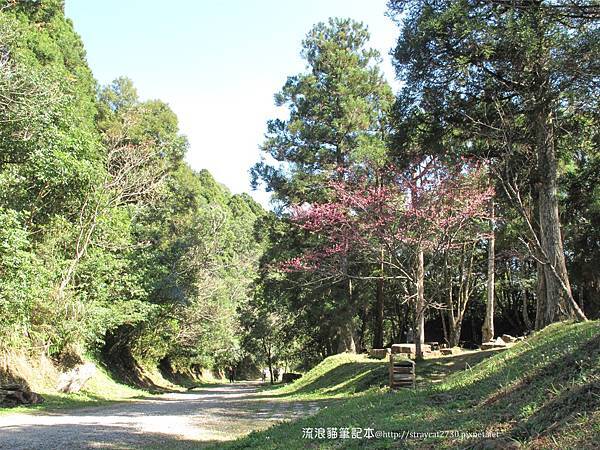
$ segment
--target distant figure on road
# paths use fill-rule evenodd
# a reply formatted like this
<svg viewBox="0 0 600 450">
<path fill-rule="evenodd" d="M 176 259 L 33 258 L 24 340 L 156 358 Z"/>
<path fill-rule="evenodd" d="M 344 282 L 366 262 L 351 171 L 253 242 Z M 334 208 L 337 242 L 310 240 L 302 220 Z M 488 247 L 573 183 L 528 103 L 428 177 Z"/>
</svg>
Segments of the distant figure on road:
<svg viewBox="0 0 600 450">
<path fill-rule="evenodd" d="M 267 377 L 267 373 L 268 369 L 263 369 L 261 374 L 261 378 L 263 383 L 265 382 Z"/>
<path fill-rule="evenodd" d="M 231 366 L 228 370 L 229 381 L 230 383 L 234 383 L 235 379 L 235 368 Z"/>
</svg>

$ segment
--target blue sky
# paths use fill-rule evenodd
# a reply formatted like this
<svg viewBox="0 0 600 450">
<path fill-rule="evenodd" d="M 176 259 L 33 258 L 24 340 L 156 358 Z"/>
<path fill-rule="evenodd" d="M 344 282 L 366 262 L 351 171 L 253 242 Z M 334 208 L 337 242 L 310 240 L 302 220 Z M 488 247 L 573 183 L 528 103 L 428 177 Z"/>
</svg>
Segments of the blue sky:
<svg viewBox="0 0 600 450">
<path fill-rule="evenodd" d="M 273 96 L 281 87 L 288 76 L 304 71 L 306 63 L 300 58 L 301 41 L 314 24 L 334 16 L 349 17 L 367 24 L 372 35 L 371 46 L 381 51 L 384 61 L 382 67 L 389 82 L 395 77 L 388 54 L 398 35 L 398 28 L 385 14 L 387 0 L 305 0 L 301 1 L 249 0 L 102 0 L 66 0 L 66 13 L 72 20 L 86 47 L 88 61 L 98 81 L 104 85 L 119 76 L 127 76 L 132 79 L 142 99 L 160 99 L 168 103 L 179 117 L 181 130 L 188 138 L 191 146 L 186 159 L 194 169 L 207 169 L 233 192 L 248 192 L 265 206 L 268 198 L 265 192 L 250 192 L 248 170 L 260 157 L 258 146 L 262 143 L 267 120 L 285 114 L 273 106 Z"/>
</svg>

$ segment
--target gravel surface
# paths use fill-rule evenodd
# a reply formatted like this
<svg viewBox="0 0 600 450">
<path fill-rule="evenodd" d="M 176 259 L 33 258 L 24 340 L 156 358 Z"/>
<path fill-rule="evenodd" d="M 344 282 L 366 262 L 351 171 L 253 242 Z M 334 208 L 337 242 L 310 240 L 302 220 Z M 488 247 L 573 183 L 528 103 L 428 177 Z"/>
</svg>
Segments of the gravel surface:
<svg viewBox="0 0 600 450">
<path fill-rule="evenodd" d="M 100 448 L 117 449 L 165 449 L 194 448 L 236 438 L 255 430 L 263 429 L 275 423 L 315 413 L 319 408 L 316 402 L 292 402 L 266 396 L 260 393 L 256 383 L 245 382 L 198 389 L 184 393 L 171 393 L 150 399 L 139 400 L 106 406 L 80 408 L 57 413 L 15 414 L 0 417 L 0 449 L 50 449 L 55 450 Z"/>
</svg>

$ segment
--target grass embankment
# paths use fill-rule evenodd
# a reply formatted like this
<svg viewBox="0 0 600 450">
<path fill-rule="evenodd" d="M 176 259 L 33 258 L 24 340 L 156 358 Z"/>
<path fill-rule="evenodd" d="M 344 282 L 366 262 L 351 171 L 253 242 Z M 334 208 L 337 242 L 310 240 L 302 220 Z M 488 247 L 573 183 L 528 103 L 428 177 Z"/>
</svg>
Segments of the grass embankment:
<svg viewBox="0 0 600 450">
<path fill-rule="evenodd" d="M 292 383 L 278 388 L 269 393 L 274 397 L 284 397 L 288 399 L 320 399 L 345 398 L 365 391 L 376 386 L 385 386 L 387 379 L 387 364 L 383 361 L 371 359 L 361 355 L 340 354 L 327 358 L 308 372 L 301 378 Z"/>
<path fill-rule="evenodd" d="M 77 407 L 102 405 L 118 401 L 124 401 L 136 398 L 146 397 L 152 395 L 147 391 L 138 389 L 115 382 L 103 367 L 97 365 L 97 370 L 93 377 L 87 382 L 82 390 L 78 393 L 67 394 L 58 392 L 55 388 L 57 377 L 56 369 L 48 366 L 36 374 L 35 372 L 24 378 L 31 389 L 43 396 L 45 400 L 42 404 L 9 408 L 0 408 L 0 414 L 29 413 L 40 411 L 52 411 Z"/>
<path fill-rule="evenodd" d="M 499 352 L 475 365 L 464 364 L 466 370 L 454 371 L 437 383 L 422 383 L 418 389 L 393 392 L 386 388 L 374 387 L 364 390 L 368 380 L 386 374 L 380 363 L 344 362 L 344 356 L 330 358 L 297 382 L 278 391 L 273 391 L 273 395 L 328 397 L 363 392 L 344 402 L 333 404 L 311 417 L 279 425 L 262 432 L 257 432 L 223 447 L 232 449 L 253 448 L 261 449 L 338 448 L 526 448 L 597 449 L 600 441 L 600 321 L 579 324 L 555 324 L 507 350 Z M 315 429 L 320 428 L 371 428 L 376 431 L 404 433 L 404 438 L 354 439 L 303 439 L 303 428 Z M 453 365 L 456 357 L 423 362 L 416 370 L 436 374 Z M 438 433 L 440 436 L 416 437 L 414 433 Z M 337 384 L 339 374 L 356 373 Z M 475 354 L 458 355 L 458 359 L 475 358 Z M 487 433 L 490 438 L 465 433 Z"/>
<path fill-rule="evenodd" d="M 38 411 L 53 411 L 88 406 L 99 406 L 111 403 L 151 397 L 156 393 L 170 391 L 184 391 L 186 387 L 207 385 L 216 382 L 215 380 L 186 379 L 182 376 L 173 381 L 165 379 L 158 370 L 151 371 L 145 370 L 143 375 L 154 388 L 143 389 L 127 385 L 116 381 L 101 363 L 95 362 L 91 358 L 87 359 L 96 365 L 96 372 L 92 378 L 88 380 L 80 392 L 68 394 L 57 392 L 56 387 L 60 372 L 59 368 L 47 358 L 41 358 L 36 361 L 21 355 L 12 355 L 10 359 L 12 371 L 12 378 L 15 378 L 35 392 L 41 394 L 45 400 L 43 404 L 6 408 L 0 407 L 0 415 L 19 413 L 32 413 Z M 172 382 L 176 380 L 179 384 Z"/>
</svg>

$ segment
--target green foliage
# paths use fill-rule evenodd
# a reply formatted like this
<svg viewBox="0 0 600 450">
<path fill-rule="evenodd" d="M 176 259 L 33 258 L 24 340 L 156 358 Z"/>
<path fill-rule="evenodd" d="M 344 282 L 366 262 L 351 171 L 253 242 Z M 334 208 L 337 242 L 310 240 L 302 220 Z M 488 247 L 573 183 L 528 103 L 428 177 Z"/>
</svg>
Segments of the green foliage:
<svg viewBox="0 0 600 450">
<path fill-rule="evenodd" d="M 14 329 L 3 330 L 3 342 L 13 349 L 23 348 L 54 353 L 68 338 L 58 324 L 64 323 L 64 312 L 77 310 L 77 302 L 52 306 L 50 301 L 66 255 L 62 246 L 70 238 L 71 224 L 86 192 L 102 169 L 100 165 L 101 150 L 94 122 L 95 109 L 94 82 L 85 63 L 82 47 L 70 24 L 63 18 L 60 4 L 47 4 L 37 7 L 19 2 L 3 6 L 0 14 L 0 29 L 2 61 L 0 72 L 0 88 L 3 99 L 0 114 L 0 199 L 8 252 L 16 257 L 3 272 L 0 293 L 2 300 L 2 316 L 15 317 Z M 2 323 L 9 325 L 12 319 Z"/>
<path fill-rule="evenodd" d="M 302 45 L 302 56 L 307 60 L 309 72 L 290 76 L 280 92 L 275 95 L 276 106 L 286 106 L 289 110 L 289 119 L 284 121 L 277 119 L 268 122 L 268 132 L 262 150 L 276 161 L 284 163 L 276 166 L 260 162 L 252 169 L 254 183 L 264 182 L 268 190 L 274 193 L 275 199 L 287 204 L 316 200 L 324 196 L 324 183 L 337 177 L 336 170 L 348 167 L 351 157 L 363 159 L 372 151 L 376 159 L 380 160 L 384 148 L 380 143 L 385 137 L 387 114 L 391 107 L 393 97 L 391 89 L 384 79 L 377 64 L 379 57 L 377 51 L 367 47 L 369 34 L 365 26 L 349 19 L 330 19 L 328 23 L 318 23 L 308 34 Z"/>
<path fill-rule="evenodd" d="M 3 318 L 0 324 L 0 335 L 2 339 L 0 345 L 0 352 L 19 347 L 24 336 L 28 335 L 36 341 L 35 331 L 32 327 L 31 319 L 37 308 L 42 306 L 40 302 L 48 293 L 48 283 L 50 275 L 42 260 L 30 251 L 30 243 L 29 234 L 24 226 L 23 215 L 11 210 L 0 208 L 0 313 Z"/>
<path fill-rule="evenodd" d="M 207 172 L 196 173 L 182 164 L 167 182 L 167 189 L 161 202 L 150 206 L 135 220 L 136 240 L 149 243 L 136 250 L 134 260 L 144 282 L 144 289 L 148 294 L 148 300 L 158 307 L 156 317 L 147 317 L 139 330 L 138 340 L 134 344 L 134 352 L 143 360 L 155 362 L 165 356 L 173 360 L 187 358 L 189 362 L 209 366 L 225 363 L 222 356 L 240 345 L 237 333 L 237 308 L 245 302 L 250 292 L 250 284 L 256 273 L 257 260 L 262 247 L 253 237 L 254 221 L 263 213 L 256 203 L 247 196 L 233 196 L 217 184 Z"/>
<path fill-rule="evenodd" d="M 186 364 L 199 363 L 206 367 L 228 363 L 223 356 L 239 348 L 237 308 L 248 299 L 262 245 L 254 236 L 254 222 L 264 214 L 262 208 L 246 195 L 232 195 L 205 171 L 196 174 L 182 162 L 188 144 L 179 132 L 177 117 L 163 101 L 140 101 L 132 81 L 123 77 L 99 89 L 86 63 L 82 43 L 65 17 L 61 1 L 27 2 L 1 2 L 0 7 L 0 134 L 0 314 L 0 351 L 21 350 L 58 356 L 73 345 L 119 359 L 133 358 L 143 365 L 155 365 L 163 358 L 182 359 Z"/>
</svg>

